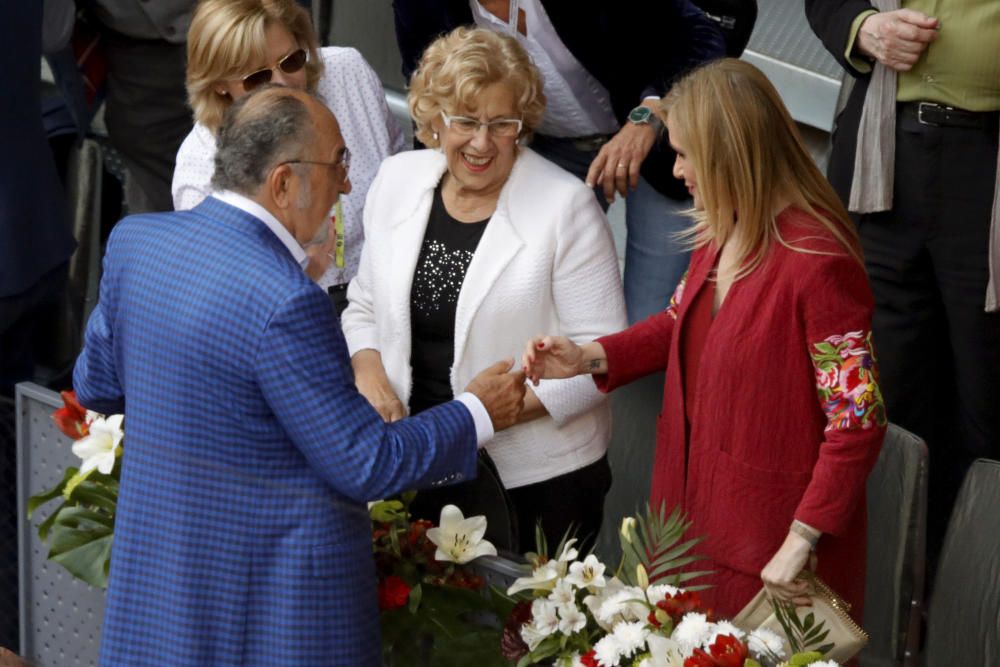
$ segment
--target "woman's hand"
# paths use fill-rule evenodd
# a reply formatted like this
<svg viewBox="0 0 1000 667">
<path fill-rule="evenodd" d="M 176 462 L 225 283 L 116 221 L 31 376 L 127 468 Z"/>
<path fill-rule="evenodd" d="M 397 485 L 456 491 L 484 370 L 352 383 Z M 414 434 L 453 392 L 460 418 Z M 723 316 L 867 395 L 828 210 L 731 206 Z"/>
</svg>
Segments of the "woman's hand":
<svg viewBox="0 0 1000 667">
<path fill-rule="evenodd" d="M 811 602 L 808 595 L 809 582 L 797 578 L 806 565 L 812 552 L 812 544 L 802 536 L 790 531 L 783 544 L 760 573 L 765 588 L 771 596 L 788 601 L 800 606 L 807 605 Z"/>
<path fill-rule="evenodd" d="M 563 336 L 537 336 L 527 342 L 522 359 L 523 369 L 533 384 L 537 386 L 540 379 L 550 379 L 567 378 L 586 373 L 604 373 L 607 369 L 606 356 L 603 348 L 597 341 L 580 346 Z"/>
<path fill-rule="evenodd" d="M 393 422 L 401 419 L 406 416 L 405 408 L 392 388 L 384 369 L 379 352 L 369 349 L 357 351 L 352 358 L 352 365 L 354 369 L 356 386 L 358 390 L 376 410 L 386 422 Z"/>
<path fill-rule="evenodd" d="M 322 243 L 308 245 L 305 249 L 306 254 L 309 260 L 306 269 L 306 273 L 313 281 L 317 281 L 323 276 L 330 266 L 336 246 L 337 236 L 333 223 L 329 222 L 330 228 L 326 240 Z"/>
</svg>

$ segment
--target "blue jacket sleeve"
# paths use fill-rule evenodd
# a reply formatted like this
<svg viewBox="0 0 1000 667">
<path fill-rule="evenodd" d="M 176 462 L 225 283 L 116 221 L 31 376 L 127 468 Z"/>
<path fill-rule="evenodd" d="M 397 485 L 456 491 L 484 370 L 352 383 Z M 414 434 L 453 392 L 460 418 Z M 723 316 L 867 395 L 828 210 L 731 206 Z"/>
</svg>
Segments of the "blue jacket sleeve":
<svg viewBox="0 0 1000 667">
<path fill-rule="evenodd" d="M 299 448 L 315 471 L 342 495 L 360 501 L 378 499 L 408 489 L 423 487 L 439 481 L 455 481 L 472 478 L 476 471 L 477 447 L 474 419 L 463 405 L 453 401 L 399 422 L 387 424 L 356 389 L 344 339 L 325 295 L 310 283 L 289 296 L 272 316 L 253 358 L 256 376 L 265 398 L 294 445 Z"/>
</svg>

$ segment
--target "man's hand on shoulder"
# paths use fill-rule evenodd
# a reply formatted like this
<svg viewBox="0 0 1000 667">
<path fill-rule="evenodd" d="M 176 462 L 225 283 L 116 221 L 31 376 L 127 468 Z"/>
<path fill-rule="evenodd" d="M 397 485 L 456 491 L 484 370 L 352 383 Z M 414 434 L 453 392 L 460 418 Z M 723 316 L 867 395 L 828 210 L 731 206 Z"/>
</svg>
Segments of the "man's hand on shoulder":
<svg viewBox="0 0 1000 667">
<path fill-rule="evenodd" d="M 898 71 L 908 71 L 913 67 L 929 44 L 938 37 L 939 21 L 915 10 L 901 9 L 889 12 L 880 12 L 871 15 L 863 21 L 858 32 L 855 48 L 863 54 L 879 61 L 885 66 Z"/>
<path fill-rule="evenodd" d="M 514 364 L 514 359 L 507 359 L 498 362 L 479 373 L 469 384 L 466 389 L 480 400 L 490 416 L 495 431 L 499 431 L 515 424 L 522 409 L 526 389 L 524 371 L 509 372 Z"/>
</svg>

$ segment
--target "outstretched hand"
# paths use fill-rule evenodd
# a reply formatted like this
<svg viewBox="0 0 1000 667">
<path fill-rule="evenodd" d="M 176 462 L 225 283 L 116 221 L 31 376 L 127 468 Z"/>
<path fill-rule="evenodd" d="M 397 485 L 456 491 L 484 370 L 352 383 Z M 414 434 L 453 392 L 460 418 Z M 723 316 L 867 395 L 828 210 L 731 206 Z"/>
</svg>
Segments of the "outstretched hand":
<svg viewBox="0 0 1000 667">
<path fill-rule="evenodd" d="M 515 360 L 508 358 L 494 364 L 481 372 L 470 382 L 465 390 L 477 396 L 486 409 L 491 419 L 495 431 L 500 431 L 515 424 L 523 408 L 525 392 L 526 392 L 524 371 L 510 372 Z"/>
<path fill-rule="evenodd" d="M 536 387 L 541 379 L 570 378 L 583 372 L 583 349 L 568 338 L 561 336 L 538 336 L 529 340 L 526 344 L 522 359 L 522 367 L 528 378 Z"/>
</svg>

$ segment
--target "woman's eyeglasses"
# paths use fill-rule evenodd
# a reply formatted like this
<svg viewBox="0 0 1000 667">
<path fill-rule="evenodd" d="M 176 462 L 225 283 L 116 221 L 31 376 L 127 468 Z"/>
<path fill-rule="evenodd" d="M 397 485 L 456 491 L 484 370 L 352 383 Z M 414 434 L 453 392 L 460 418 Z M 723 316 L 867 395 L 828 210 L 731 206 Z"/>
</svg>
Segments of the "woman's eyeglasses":
<svg viewBox="0 0 1000 667">
<path fill-rule="evenodd" d="M 265 68 L 252 73 L 242 78 L 242 84 L 245 91 L 249 92 L 271 81 L 273 77 L 273 71 L 276 67 L 286 74 L 293 74 L 299 72 L 305 65 L 308 59 L 308 54 L 306 50 L 302 49 L 297 49 L 284 57 L 272 68 Z"/>
<path fill-rule="evenodd" d="M 489 135 L 493 137 L 514 137 L 519 135 L 524 124 L 521 119 L 497 119 L 484 122 L 477 119 L 461 116 L 452 116 L 440 111 L 445 127 L 459 135 L 466 136 L 471 136 L 477 133 L 480 127 L 486 127 Z"/>
</svg>

